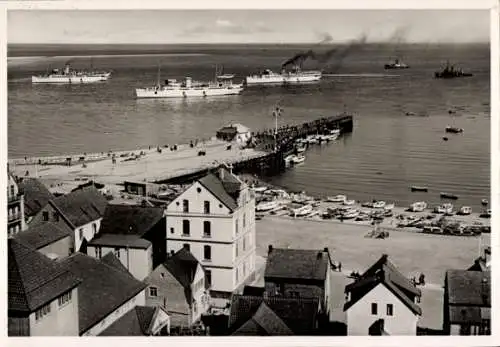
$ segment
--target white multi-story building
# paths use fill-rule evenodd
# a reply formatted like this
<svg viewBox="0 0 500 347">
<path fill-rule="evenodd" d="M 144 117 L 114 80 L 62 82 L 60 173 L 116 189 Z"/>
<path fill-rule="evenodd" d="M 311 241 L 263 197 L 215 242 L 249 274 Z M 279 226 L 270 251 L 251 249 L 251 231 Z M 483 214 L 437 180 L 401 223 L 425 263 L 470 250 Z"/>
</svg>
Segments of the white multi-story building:
<svg viewBox="0 0 500 347">
<path fill-rule="evenodd" d="M 25 217 L 24 212 L 24 196 L 17 183 L 13 175 L 9 171 L 8 176 L 7 199 L 8 207 L 7 224 L 8 236 L 12 236 L 26 229 Z"/>
<path fill-rule="evenodd" d="M 253 193 L 246 184 L 228 170 L 222 168 L 215 174 L 209 174 L 193 184 L 167 206 L 167 252 L 177 251 L 185 246 L 198 260 L 206 270 L 207 280 L 211 288 L 211 296 L 217 298 L 227 298 L 235 291 L 254 277 L 255 269 L 256 246 L 255 239 L 255 198 Z"/>
</svg>

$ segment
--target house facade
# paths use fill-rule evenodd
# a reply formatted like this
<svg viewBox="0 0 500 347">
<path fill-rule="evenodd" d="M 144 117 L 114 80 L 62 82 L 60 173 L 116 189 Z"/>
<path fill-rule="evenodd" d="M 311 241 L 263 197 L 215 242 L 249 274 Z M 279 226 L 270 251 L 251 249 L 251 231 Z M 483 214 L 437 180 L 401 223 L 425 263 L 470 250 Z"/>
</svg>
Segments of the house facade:
<svg viewBox="0 0 500 347">
<path fill-rule="evenodd" d="M 212 290 L 212 295 L 229 298 L 231 293 L 244 284 L 254 276 L 255 266 L 255 198 L 249 187 L 226 169 L 221 169 L 215 174 L 209 174 L 193 184 L 167 206 L 167 252 L 176 252 L 182 248 L 187 248 L 201 263 L 207 274 L 207 279 Z"/>
<path fill-rule="evenodd" d="M 89 187 L 74 191 L 66 195 L 58 197 L 52 200 L 35 215 L 29 225 L 35 225 L 50 221 L 56 223 L 65 223 L 72 231 L 72 239 L 73 243 L 72 247 L 69 251 L 69 253 L 80 251 L 86 254 L 86 246 L 88 242 L 92 240 L 99 231 L 101 221 L 107 204 L 107 200 L 94 186 Z"/>
<path fill-rule="evenodd" d="M 78 287 L 81 281 L 73 274 L 56 262 L 46 257 L 35 250 L 22 244 L 16 240 L 9 238 L 8 245 L 8 336 L 78 336 L 79 325 L 78 308 Z"/>
<path fill-rule="evenodd" d="M 346 286 L 347 301 L 344 307 L 347 318 L 347 329 L 348 335 L 360 336 L 384 334 L 389 335 L 416 335 L 418 319 L 422 312 L 418 304 L 422 293 L 408 279 L 404 277 L 388 259 L 387 254 L 383 256 L 353 283 Z"/>
<path fill-rule="evenodd" d="M 8 236 L 12 236 L 26 229 L 25 215 L 24 204 L 24 194 L 20 189 L 18 184 L 14 176 L 9 172 L 8 173 L 7 198 L 7 228 Z"/>
<path fill-rule="evenodd" d="M 187 249 L 182 249 L 168 257 L 164 264 L 160 264 L 144 281 L 148 286 L 146 290 L 146 305 L 152 307 L 160 306 L 164 308 L 170 313 L 171 327 L 188 328 L 200 320 L 202 314 L 206 313 L 209 307 L 210 297 L 208 291 L 205 272 L 200 263 Z"/>
<path fill-rule="evenodd" d="M 491 271 L 448 270 L 445 277 L 444 290 L 443 315 L 443 332 L 448 335 L 491 335 Z"/>
</svg>

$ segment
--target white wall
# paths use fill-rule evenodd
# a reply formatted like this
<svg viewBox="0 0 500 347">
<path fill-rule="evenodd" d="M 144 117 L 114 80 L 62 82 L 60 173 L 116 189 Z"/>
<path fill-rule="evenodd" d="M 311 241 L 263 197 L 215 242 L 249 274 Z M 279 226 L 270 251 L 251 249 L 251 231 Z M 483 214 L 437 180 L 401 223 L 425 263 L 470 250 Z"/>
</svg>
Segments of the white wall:
<svg viewBox="0 0 500 347">
<path fill-rule="evenodd" d="M 100 218 L 96 220 L 81 226 L 77 227 L 74 232 L 75 234 L 75 251 L 78 251 L 80 249 L 83 239 L 80 238 L 80 229 L 83 229 L 83 236 L 87 241 L 88 242 L 92 240 L 99 232 L 100 225 L 102 218 Z M 96 225 L 96 230 L 95 234 L 94 234 L 92 225 L 95 223 Z"/>
<path fill-rule="evenodd" d="M 167 206 L 167 214 L 179 213 L 183 213 L 183 199 L 189 200 L 189 214 L 204 214 L 204 201 L 210 201 L 210 215 L 230 215 L 230 210 L 216 198 L 206 189 L 199 183 L 197 181 Z M 202 190 L 198 194 L 198 187 Z"/>
<path fill-rule="evenodd" d="M 30 331 L 30 336 L 79 336 L 78 303 L 78 291 L 76 287 L 71 293 L 71 300 L 59 307 L 57 298 L 50 303 L 50 313 L 37 321 L 35 318 L 36 316 L 34 311 L 29 317 Z"/>
<path fill-rule="evenodd" d="M 208 303 L 204 303 L 202 300 L 205 294 L 205 274 L 201 266 L 202 265 L 198 265 L 196 272 L 195 277 L 191 286 L 191 290 L 193 294 L 193 298 L 196 302 L 196 309 L 194 304 L 191 313 L 192 319 L 192 324 L 200 319 L 202 314 L 208 310 Z"/>
<path fill-rule="evenodd" d="M 82 336 L 97 336 L 112 324 L 124 315 L 129 311 L 136 306 L 145 306 L 145 292 L 144 290 L 139 293 L 107 316 L 95 325 L 88 330 L 83 333 Z"/>
<path fill-rule="evenodd" d="M 384 319 L 384 329 L 391 335 L 416 335 L 416 331 L 418 316 L 416 315 L 382 284 L 379 284 L 356 303 L 347 310 L 347 315 L 348 335 L 367 336 L 369 331 L 369 327 L 378 319 Z M 386 304 L 393 304 L 393 316 L 386 316 Z M 371 315 L 371 303 L 377 303 L 378 307 L 378 315 Z"/>
<path fill-rule="evenodd" d="M 153 271 L 152 254 L 152 245 L 146 249 L 126 248 L 120 246 L 120 255 L 119 260 L 135 278 L 141 281 L 149 275 Z M 93 245 L 89 245 L 87 251 L 88 255 L 98 259 L 96 249 L 100 246 Z M 101 247 L 101 257 L 102 257 L 111 252 L 115 252 L 115 247 Z"/>
</svg>

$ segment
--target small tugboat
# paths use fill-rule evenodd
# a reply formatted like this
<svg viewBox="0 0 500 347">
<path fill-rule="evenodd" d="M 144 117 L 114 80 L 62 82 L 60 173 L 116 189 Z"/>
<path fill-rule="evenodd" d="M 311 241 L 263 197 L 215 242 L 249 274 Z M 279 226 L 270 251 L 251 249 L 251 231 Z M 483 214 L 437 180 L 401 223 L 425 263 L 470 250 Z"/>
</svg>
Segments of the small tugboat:
<svg viewBox="0 0 500 347">
<path fill-rule="evenodd" d="M 412 186 L 411 189 L 412 192 L 428 192 L 428 188 L 427 187 L 419 186 Z"/>
<path fill-rule="evenodd" d="M 442 199 L 446 199 L 457 200 L 458 198 L 458 196 L 453 194 L 442 192 L 441 191 L 440 196 Z"/>
<path fill-rule="evenodd" d="M 448 126 L 445 128 L 445 132 L 450 133 L 463 133 L 464 131 L 464 129 L 462 128 L 460 128 Z"/>
<path fill-rule="evenodd" d="M 410 67 L 406 64 L 399 61 L 399 59 L 395 59 L 394 62 L 387 64 L 384 65 L 384 69 L 406 69 Z"/>
<path fill-rule="evenodd" d="M 461 69 L 457 69 L 452 65 L 450 65 L 448 61 L 444 69 L 435 73 L 435 78 L 439 78 L 448 79 L 452 78 L 469 77 L 473 76 L 473 74 L 471 73 L 466 73 Z"/>
</svg>

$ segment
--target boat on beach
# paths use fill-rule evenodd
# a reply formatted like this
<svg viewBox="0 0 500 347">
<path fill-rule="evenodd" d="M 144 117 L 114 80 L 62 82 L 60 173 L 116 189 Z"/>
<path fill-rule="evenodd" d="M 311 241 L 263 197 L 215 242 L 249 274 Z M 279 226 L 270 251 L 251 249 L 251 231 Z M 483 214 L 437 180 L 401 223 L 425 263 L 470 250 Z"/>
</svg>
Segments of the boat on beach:
<svg viewBox="0 0 500 347">
<path fill-rule="evenodd" d="M 271 200 L 273 201 L 264 201 L 256 205 L 256 211 L 261 212 L 263 212 L 273 210 L 279 207 L 280 203 L 276 200 Z"/>
<path fill-rule="evenodd" d="M 384 208 L 386 204 L 385 201 L 374 201 L 373 204 L 373 208 Z"/>
<path fill-rule="evenodd" d="M 423 212 L 427 207 L 427 203 L 423 201 L 419 201 L 421 202 L 416 202 L 410 205 L 409 210 L 412 212 Z"/>
<path fill-rule="evenodd" d="M 313 212 L 313 206 L 309 204 L 301 206 L 299 206 L 290 208 L 290 212 L 291 216 L 295 217 L 299 217 L 308 215 Z"/>
<path fill-rule="evenodd" d="M 472 212 L 472 208 L 468 206 L 463 206 L 459 209 L 458 214 L 461 215 L 470 215 Z"/>
<path fill-rule="evenodd" d="M 346 195 L 338 195 L 331 197 L 327 197 L 327 202 L 342 203 L 347 200 L 347 199 Z"/>
<path fill-rule="evenodd" d="M 435 207 L 434 211 L 435 213 L 452 214 L 453 212 L 453 204 L 449 203 L 445 203 L 443 204 Z"/>
<path fill-rule="evenodd" d="M 357 202 L 354 200 L 344 200 L 343 203 L 343 205 L 347 206 L 351 206 L 355 204 Z"/>
<path fill-rule="evenodd" d="M 341 214 L 340 219 L 352 219 L 357 217 L 361 214 L 360 213 L 358 210 L 354 209 L 348 209 Z"/>
</svg>

